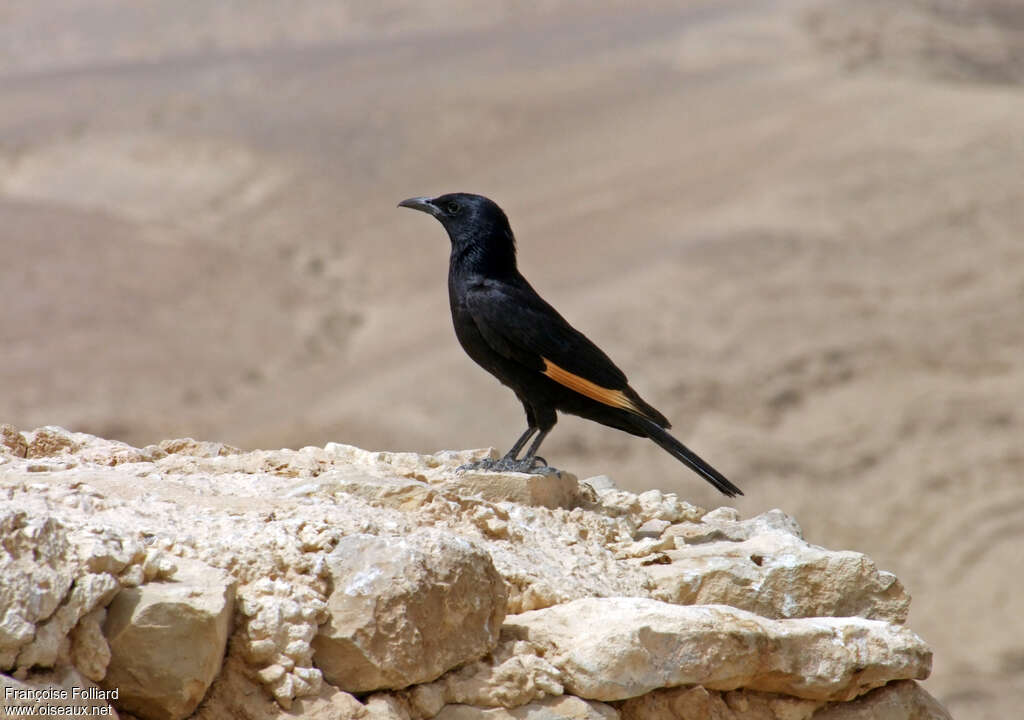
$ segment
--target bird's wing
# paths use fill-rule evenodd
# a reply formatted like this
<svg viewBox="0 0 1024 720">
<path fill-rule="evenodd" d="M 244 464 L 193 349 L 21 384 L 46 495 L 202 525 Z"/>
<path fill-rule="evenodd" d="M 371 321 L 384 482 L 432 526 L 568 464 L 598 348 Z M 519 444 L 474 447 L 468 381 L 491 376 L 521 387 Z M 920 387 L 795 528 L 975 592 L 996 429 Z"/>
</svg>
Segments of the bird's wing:
<svg viewBox="0 0 1024 720">
<path fill-rule="evenodd" d="M 626 376 L 595 344 L 574 328 L 525 282 L 513 284 L 488 280 L 469 286 L 464 297 L 467 308 L 482 336 L 493 350 L 547 376 L 559 384 L 599 402 L 645 416 L 667 424 L 664 418 L 646 403 L 629 387 Z"/>
</svg>

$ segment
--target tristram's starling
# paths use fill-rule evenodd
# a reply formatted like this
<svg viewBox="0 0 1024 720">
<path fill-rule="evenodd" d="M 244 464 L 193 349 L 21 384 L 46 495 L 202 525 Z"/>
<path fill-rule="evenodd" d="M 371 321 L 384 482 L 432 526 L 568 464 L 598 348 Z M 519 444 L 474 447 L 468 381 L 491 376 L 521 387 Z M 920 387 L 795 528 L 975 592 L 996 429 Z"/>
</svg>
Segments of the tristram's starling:
<svg viewBox="0 0 1024 720">
<path fill-rule="evenodd" d="M 450 235 L 451 251 L 448 284 L 451 310 L 457 339 L 470 357 L 516 393 L 525 410 L 528 428 L 501 460 L 478 462 L 477 467 L 526 471 L 547 470 L 545 461 L 536 455 L 541 443 L 557 422 L 556 410 L 574 414 L 653 441 L 728 496 L 743 494 L 739 488 L 667 432 L 670 422 L 631 388 L 624 373 L 597 346 L 567 322 L 553 307 L 541 298 L 517 269 L 515 240 L 506 215 L 497 204 L 483 196 L 456 192 L 434 198 L 418 197 L 402 201 L 399 206 L 423 211 L 438 219 Z M 518 454 L 535 433 L 536 437 L 522 458 Z"/>
</svg>

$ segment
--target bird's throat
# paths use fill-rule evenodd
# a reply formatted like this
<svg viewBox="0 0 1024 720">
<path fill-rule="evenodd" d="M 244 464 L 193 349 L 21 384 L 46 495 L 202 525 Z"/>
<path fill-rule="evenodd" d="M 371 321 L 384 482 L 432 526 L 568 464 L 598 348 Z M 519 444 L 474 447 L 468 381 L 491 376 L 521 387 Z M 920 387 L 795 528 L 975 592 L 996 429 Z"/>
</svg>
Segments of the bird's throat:
<svg viewBox="0 0 1024 720">
<path fill-rule="evenodd" d="M 489 238 L 485 237 L 465 242 L 453 240 L 450 258 L 450 271 L 454 276 L 465 277 L 479 275 L 490 278 L 510 277 L 518 274 L 515 250 L 514 246 L 492 242 Z"/>
</svg>

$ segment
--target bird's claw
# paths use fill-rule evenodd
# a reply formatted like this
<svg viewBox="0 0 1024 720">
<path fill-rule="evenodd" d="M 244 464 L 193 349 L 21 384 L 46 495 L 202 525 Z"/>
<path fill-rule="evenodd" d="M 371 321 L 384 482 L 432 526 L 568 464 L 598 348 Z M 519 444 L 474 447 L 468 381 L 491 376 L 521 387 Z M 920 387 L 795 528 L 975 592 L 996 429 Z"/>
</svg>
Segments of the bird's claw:
<svg viewBox="0 0 1024 720">
<path fill-rule="evenodd" d="M 556 468 L 549 466 L 547 462 L 544 458 L 537 456 L 531 462 L 529 466 L 519 471 L 531 474 L 550 475 L 558 474 L 560 471 Z"/>
</svg>

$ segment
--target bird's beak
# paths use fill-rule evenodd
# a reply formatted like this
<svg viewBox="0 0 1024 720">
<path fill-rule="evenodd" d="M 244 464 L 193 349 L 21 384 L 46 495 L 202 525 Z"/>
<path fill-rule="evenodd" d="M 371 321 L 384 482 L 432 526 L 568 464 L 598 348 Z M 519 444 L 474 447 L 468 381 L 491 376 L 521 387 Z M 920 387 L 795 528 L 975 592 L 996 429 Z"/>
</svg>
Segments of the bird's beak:
<svg viewBox="0 0 1024 720">
<path fill-rule="evenodd" d="M 415 197 L 401 201 L 397 207 L 404 207 L 413 209 L 428 213 L 436 217 L 440 214 L 440 209 L 432 203 L 432 198 L 426 197 Z"/>
</svg>

